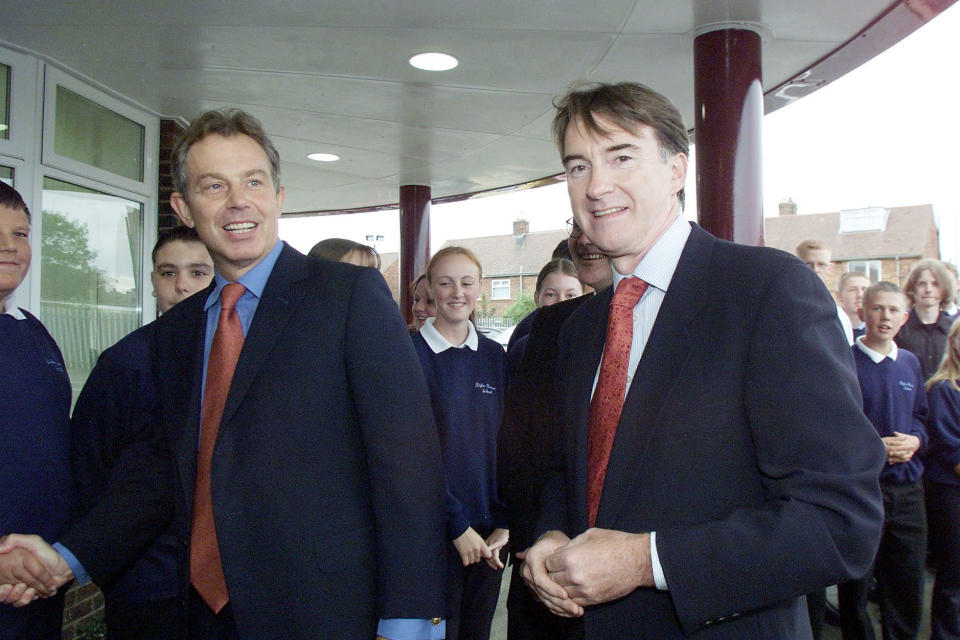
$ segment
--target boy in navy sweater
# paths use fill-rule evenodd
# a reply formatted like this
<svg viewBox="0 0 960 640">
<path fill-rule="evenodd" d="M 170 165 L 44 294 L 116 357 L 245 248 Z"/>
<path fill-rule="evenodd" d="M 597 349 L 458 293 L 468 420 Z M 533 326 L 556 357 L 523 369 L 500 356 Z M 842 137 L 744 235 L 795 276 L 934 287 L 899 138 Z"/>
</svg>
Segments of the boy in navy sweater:
<svg viewBox="0 0 960 640">
<path fill-rule="evenodd" d="M 35 533 L 49 539 L 56 539 L 66 530 L 73 512 L 75 499 L 70 459 L 69 416 L 71 388 L 60 350 L 43 325 L 30 313 L 13 305 L 11 297 L 26 276 L 31 260 L 29 209 L 19 193 L 7 184 L 0 182 L 0 434 L 4 440 L 0 452 L 0 536 L 18 531 Z M 56 581 L 33 557 L 18 548 L 0 556 L 0 589 L 6 594 L 16 591 L 28 601 L 34 595 L 51 596 L 20 610 L 0 603 L 0 637 L 4 640 L 60 640 L 65 589 L 55 593 Z"/>
<path fill-rule="evenodd" d="M 884 506 L 884 529 L 874 565 L 884 638 L 912 639 L 917 637 L 921 616 L 927 529 L 922 484 L 923 465 L 916 453 L 928 442 L 924 425 L 928 408 L 919 361 L 913 354 L 897 347 L 893 339 L 907 319 L 907 300 L 898 286 L 888 282 L 880 282 L 865 290 L 860 314 L 865 323 L 866 332 L 852 348 L 863 398 L 863 411 L 880 434 L 888 458 L 879 478 Z M 841 623 L 844 639 L 874 637 L 866 606 L 870 577 L 839 585 Z"/>
</svg>

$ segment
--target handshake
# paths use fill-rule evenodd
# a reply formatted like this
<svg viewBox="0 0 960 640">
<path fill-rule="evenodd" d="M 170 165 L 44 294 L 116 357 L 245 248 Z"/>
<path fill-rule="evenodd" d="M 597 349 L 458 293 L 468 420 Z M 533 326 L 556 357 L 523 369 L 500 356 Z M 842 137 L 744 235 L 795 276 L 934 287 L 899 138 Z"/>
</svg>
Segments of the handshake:
<svg viewBox="0 0 960 640">
<path fill-rule="evenodd" d="M 10 534 L 0 538 L 0 604 L 11 604 L 16 607 L 22 607 L 39 598 L 45 598 L 56 594 L 58 588 L 72 580 L 74 576 L 72 571 L 62 556 L 51 546 L 40 537 L 35 535 Z"/>
</svg>

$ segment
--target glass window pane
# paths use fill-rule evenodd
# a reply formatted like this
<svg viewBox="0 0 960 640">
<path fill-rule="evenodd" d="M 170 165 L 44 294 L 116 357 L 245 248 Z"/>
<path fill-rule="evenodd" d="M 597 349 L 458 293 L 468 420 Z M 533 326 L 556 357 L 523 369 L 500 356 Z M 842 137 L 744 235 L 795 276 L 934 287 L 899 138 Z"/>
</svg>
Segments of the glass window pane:
<svg viewBox="0 0 960 640">
<path fill-rule="evenodd" d="M 0 165 L 0 181 L 1 181 L 12 187 L 13 185 L 14 172 L 13 168 L 5 166 Z"/>
<path fill-rule="evenodd" d="M 9 139 L 10 111 L 10 86 L 11 68 L 7 65 L 0 64 L 0 139 Z"/>
<path fill-rule="evenodd" d="M 76 397 L 100 353 L 140 325 L 141 313 L 140 302 L 141 282 L 140 265 L 143 207 L 140 203 L 45 177 L 43 182 L 41 244 L 41 296 L 40 317 L 59 345 L 64 357 Z"/>
<path fill-rule="evenodd" d="M 111 172 L 136 181 L 143 181 L 144 133 L 143 126 L 78 94 L 57 85 L 54 151 L 58 154 Z"/>
</svg>

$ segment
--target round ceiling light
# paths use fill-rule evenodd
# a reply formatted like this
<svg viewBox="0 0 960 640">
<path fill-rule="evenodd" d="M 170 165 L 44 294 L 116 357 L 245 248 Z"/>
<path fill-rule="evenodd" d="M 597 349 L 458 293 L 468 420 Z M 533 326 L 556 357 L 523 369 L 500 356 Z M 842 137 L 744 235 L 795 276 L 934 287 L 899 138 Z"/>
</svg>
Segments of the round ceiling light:
<svg viewBox="0 0 960 640">
<path fill-rule="evenodd" d="M 413 56 L 409 59 L 409 63 L 414 67 L 422 70 L 433 71 L 445 71 L 455 68 L 459 63 L 456 58 L 448 54 L 433 52 L 425 52 Z"/>
<path fill-rule="evenodd" d="M 339 160 L 341 158 L 338 155 L 329 153 L 312 153 L 307 155 L 308 158 L 315 161 L 324 162 L 331 162 Z"/>
</svg>

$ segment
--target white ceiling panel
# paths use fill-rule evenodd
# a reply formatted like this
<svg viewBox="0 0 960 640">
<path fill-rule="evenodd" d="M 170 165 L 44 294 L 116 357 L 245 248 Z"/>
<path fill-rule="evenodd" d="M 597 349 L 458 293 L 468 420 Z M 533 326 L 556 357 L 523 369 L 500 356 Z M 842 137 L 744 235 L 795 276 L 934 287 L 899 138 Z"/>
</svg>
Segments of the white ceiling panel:
<svg viewBox="0 0 960 640">
<path fill-rule="evenodd" d="M 698 27 L 720 20 L 760 22 L 764 33 L 763 76 L 767 91 L 793 78 L 896 5 L 896 25 L 878 27 L 870 42 L 878 51 L 917 27 L 894 0 L 676 0 L 606 0 L 594 4 L 575 0 L 416 0 L 408 3 L 383 0 L 286 0 L 278 4 L 238 0 L 173 0 L 159 4 L 125 0 L 5 0 L 0 23 L 0 41 L 34 51 L 161 116 L 187 120 L 209 107 L 238 106 L 259 117 L 282 153 L 288 212 L 395 204 L 399 184 L 428 184 L 435 198 L 501 187 L 556 174 L 560 168 L 549 132 L 553 99 L 576 80 L 640 81 L 664 93 L 678 105 L 689 127 L 693 122 L 693 37 Z M 437 49 L 458 56 L 461 65 L 447 73 L 428 73 L 408 66 L 411 54 Z M 316 151 L 338 153 L 342 160 L 329 164 L 312 163 L 304 155 Z M 833 58 L 849 68 L 865 60 L 863 53 L 842 53 Z M 782 104 L 768 99 L 768 109 Z"/>
</svg>

